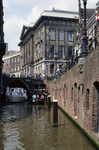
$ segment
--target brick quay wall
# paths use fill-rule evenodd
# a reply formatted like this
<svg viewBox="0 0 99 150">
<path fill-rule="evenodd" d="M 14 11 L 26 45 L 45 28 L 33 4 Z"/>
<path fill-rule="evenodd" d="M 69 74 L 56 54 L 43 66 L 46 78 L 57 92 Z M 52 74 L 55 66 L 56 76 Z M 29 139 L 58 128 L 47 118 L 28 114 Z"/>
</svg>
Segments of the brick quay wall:
<svg viewBox="0 0 99 150">
<path fill-rule="evenodd" d="M 54 99 L 58 100 L 58 105 L 65 111 L 74 119 L 89 133 L 94 135 L 95 134 L 99 133 L 99 91 L 99 48 L 90 53 L 86 58 L 80 59 L 79 60 L 78 64 L 77 64 L 74 66 L 62 76 L 59 78 L 55 80 L 49 81 L 45 81 L 45 83 L 49 92 L 51 96 L 51 99 L 54 100 Z"/>
</svg>

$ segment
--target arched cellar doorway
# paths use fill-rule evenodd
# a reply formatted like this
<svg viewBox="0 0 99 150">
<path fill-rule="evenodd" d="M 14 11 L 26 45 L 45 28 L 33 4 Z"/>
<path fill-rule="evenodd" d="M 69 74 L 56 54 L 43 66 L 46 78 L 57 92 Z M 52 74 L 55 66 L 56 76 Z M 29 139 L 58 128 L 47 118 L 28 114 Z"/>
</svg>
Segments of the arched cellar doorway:
<svg viewBox="0 0 99 150">
<path fill-rule="evenodd" d="M 92 108 L 92 128 L 93 132 L 98 133 L 99 133 L 99 82 L 95 82 L 93 88 L 93 95 Z"/>
</svg>

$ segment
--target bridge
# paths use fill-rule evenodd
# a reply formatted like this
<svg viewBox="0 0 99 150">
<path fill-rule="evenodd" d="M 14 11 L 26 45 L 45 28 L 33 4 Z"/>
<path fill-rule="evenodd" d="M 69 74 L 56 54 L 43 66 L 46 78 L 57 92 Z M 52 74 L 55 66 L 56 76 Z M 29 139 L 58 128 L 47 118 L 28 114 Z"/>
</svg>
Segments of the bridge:
<svg viewBox="0 0 99 150">
<path fill-rule="evenodd" d="M 12 87 L 23 87 L 27 92 L 27 94 L 29 98 L 33 95 L 34 89 L 44 89 L 42 88 L 46 89 L 46 85 L 45 85 L 43 80 L 38 80 L 34 78 L 35 79 L 31 78 L 23 78 L 9 77 L 3 76 L 3 93 L 5 97 L 6 90 L 6 86 L 9 85 L 10 89 Z"/>
</svg>

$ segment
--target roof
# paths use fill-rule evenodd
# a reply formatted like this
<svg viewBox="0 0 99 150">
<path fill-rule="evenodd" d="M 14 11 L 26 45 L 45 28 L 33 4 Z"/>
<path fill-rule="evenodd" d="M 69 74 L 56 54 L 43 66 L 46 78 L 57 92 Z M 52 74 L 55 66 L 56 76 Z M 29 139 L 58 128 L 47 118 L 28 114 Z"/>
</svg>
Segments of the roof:
<svg viewBox="0 0 99 150">
<path fill-rule="evenodd" d="M 57 10 L 53 9 L 52 11 L 46 11 L 48 10 L 42 11 L 44 12 L 40 15 L 43 16 L 48 16 L 51 17 L 49 16 L 55 17 L 68 18 L 78 18 L 78 12 L 65 11 L 61 10 Z"/>
<path fill-rule="evenodd" d="M 52 17 L 65 18 L 78 19 L 78 12 L 74 12 L 70 11 L 58 10 L 54 9 L 50 11 L 46 10 L 44 10 L 37 20 L 35 21 L 37 22 L 31 22 L 29 26 L 23 26 L 26 28 L 30 27 L 34 27 L 41 17 Z"/>
<path fill-rule="evenodd" d="M 68 18 L 77 20 L 78 18 L 78 12 L 74 12 L 70 11 L 58 10 L 54 9 L 50 11 L 46 10 L 44 10 L 37 20 L 35 21 L 37 22 L 31 22 L 29 26 L 23 25 L 22 31 L 20 36 L 20 40 L 22 40 L 22 39 L 25 34 L 25 32 L 26 34 L 28 30 L 32 28 L 32 29 L 35 28 L 42 18 L 47 17 L 53 17 L 62 19 L 63 17 L 64 19 Z M 21 42 L 17 45 L 20 46 Z"/>
<path fill-rule="evenodd" d="M 78 12 L 65 11 L 61 10 L 57 10 L 53 9 L 52 11 L 44 10 L 37 20 L 36 21 L 34 25 L 32 26 L 35 27 L 42 17 L 53 17 L 63 19 L 64 17 L 64 19 L 68 18 L 73 19 L 78 19 Z"/>
<path fill-rule="evenodd" d="M 86 9 L 86 19 L 88 19 L 94 14 L 96 9 Z M 82 19 L 84 19 L 84 9 L 82 9 Z"/>
<path fill-rule="evenodd" d="M 12 50 L 11 51 L 7 51 L 5 54 L 4 56 L 3 54 L 3 59 L 10 57 L 13 57 L 15 54 L 16 56 L 20 54 L 20 51 L 16 51 Z"/>
<path fill-rule="evenodd" d="M 7 51 L 4 56 L 4 57 L 7 56 L 11 55 L 19 51 L 10 50 L 12 51 Z"/>
</svg>

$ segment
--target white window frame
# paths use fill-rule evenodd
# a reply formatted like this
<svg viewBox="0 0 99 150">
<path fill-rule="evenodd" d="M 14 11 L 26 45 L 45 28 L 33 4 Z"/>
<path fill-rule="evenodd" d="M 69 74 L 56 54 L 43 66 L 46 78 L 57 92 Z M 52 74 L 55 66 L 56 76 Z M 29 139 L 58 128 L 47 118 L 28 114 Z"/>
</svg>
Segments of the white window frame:
<svg viewBox="0 0 99 150">
<path fill-rule="evenodd" d="M 12 64 L 13 62 L 13 57 L 11 60 Z"/>
<path fill-rule="evenodd" d="M 59 39 L 60 41 L 64 41 L 64 31 L 59 31 Z"/>
<path fill-rule="evenodd" d="M 73 42 L 73 38 L 74 32 L 72 31 L 68 31 L 68 40 L 69 42 Z"/>
<path fill-rule="evenodd" d="M 43 31 L 41 34 L 41 38 L 43 41 Z"/>
<path fill-rule="evenodd" d="M 14 71 L 16 71 L 16 65 L 14 65 Z"/>
<path fill-rule="evenodd" d="M 15 56 L 14 61 L 16 64 L 16 58 Z"/>
<path fill-rule="evenodd" d="M 19 71 L 19 63 L 17 66 L 17 70 Z"/>
<path fill-rule="evenodd" d="M 13 65 L 12 67 L 12 73 L 13 71 Z"/>
<path fill-rule="evenodd" d="M 50 30 L 50 40 L 55 40 L 55 30 Z"/>
<path fill-rule="evenodd" d="M 41 57 L 43 57 L 43 46 L 41 49 Z"/>
<path fill-rule="evenodd" d="M 17 62 L 19 62 L 19 55 L 17 58 Z"/>
</svg>

